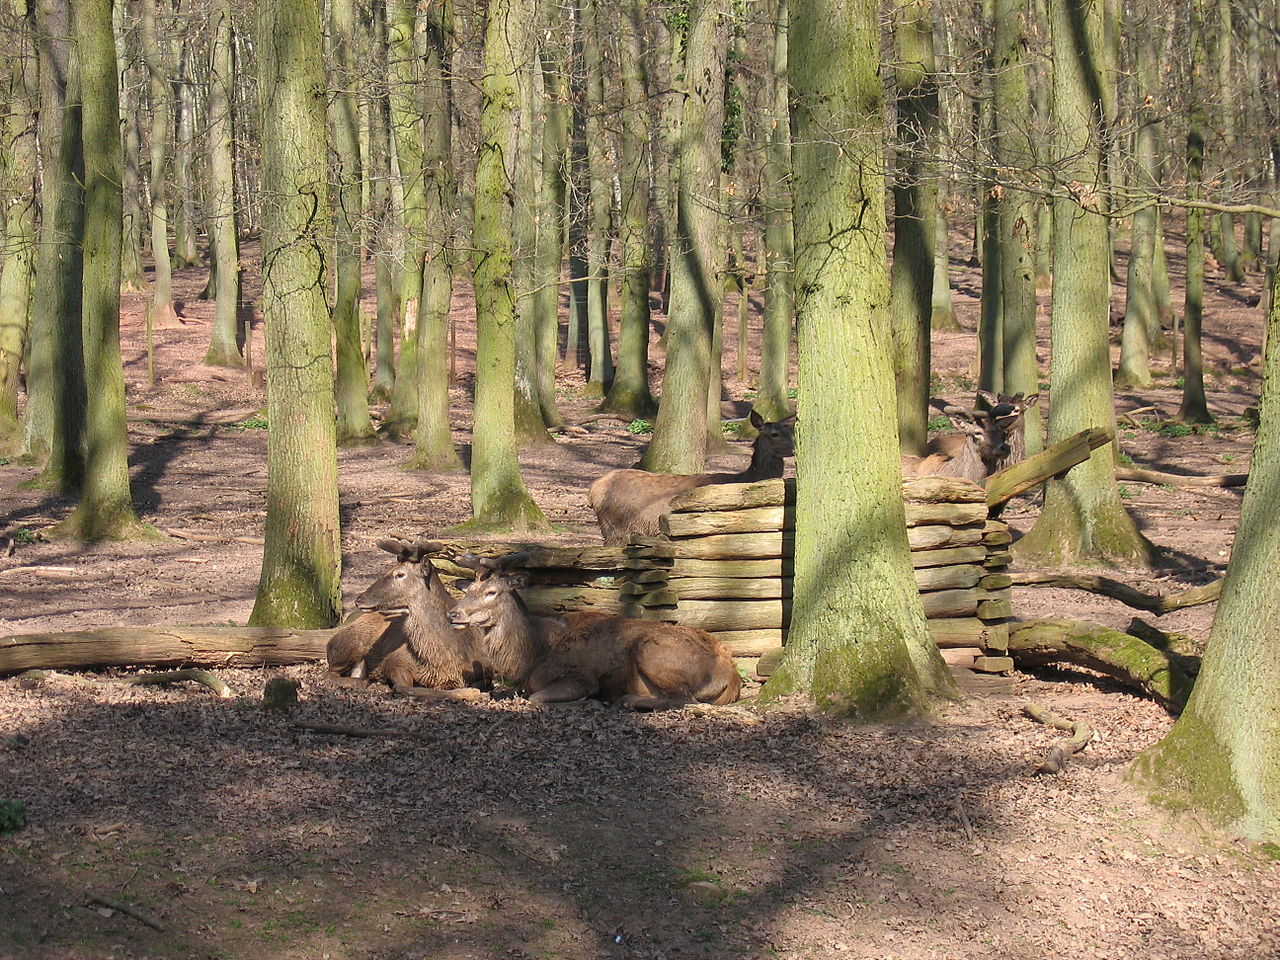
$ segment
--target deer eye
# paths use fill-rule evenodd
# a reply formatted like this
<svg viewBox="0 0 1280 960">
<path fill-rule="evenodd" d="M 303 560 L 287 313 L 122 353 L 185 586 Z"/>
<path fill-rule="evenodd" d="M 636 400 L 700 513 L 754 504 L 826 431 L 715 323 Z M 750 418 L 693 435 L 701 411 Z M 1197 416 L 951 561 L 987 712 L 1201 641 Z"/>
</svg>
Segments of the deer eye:
<svg viewBox="0 0 1280 960">
<path fill-rule="evenodd" d="M 397 570 L 394 575 L 396 579 L 402 579 L 406 577 L 406 572 L 402 570 Z"/>
</svg>

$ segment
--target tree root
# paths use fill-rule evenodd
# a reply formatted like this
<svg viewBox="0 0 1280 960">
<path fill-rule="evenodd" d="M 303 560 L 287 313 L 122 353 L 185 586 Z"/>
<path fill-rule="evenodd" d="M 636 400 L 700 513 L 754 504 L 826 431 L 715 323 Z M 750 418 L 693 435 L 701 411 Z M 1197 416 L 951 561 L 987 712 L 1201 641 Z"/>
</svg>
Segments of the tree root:
<svg viewBox="0 0 1280 960">
<path fill-rule="evenodd" d="M 1114 579 L 1095 575 L 1060 572 L 1022 572 L 1010 574 L 1014 586 L 1040 585 L 1084 590 L 1117 600 L 1131 607 L 1159 615 L 1175 610 L 1215 601 L 1220 598 L 1224 577 L 1207 584 L 1168 595 L 1148 594 Z"/>
<path fill-rule="evenodd" d="M 1093 730 L 1083 721 L 1069 721 L 1053 713 L 1039 703 L 1030 703 L 1024 709 L 1024 713 L 1034 721 L 1071 733 L 1071 738 L 1064 744 L 1054 746 L 1046 757 L 1036 769 L 1036 774 L 1057 774 L 1061 772 L 1067 760 L 1082 749 L 1093 738 Z"/>
<path fill-rule="evenodd" d="M 234 692 L 223 680 L 204 670 L 192 668 L 180 670 L 113 678 L 123 683 L 131 685 L 142 685 L 166 683 L 181 681 L 194 681 L 207 687 L 222 699 L 234 697 Z"/>
</svg>

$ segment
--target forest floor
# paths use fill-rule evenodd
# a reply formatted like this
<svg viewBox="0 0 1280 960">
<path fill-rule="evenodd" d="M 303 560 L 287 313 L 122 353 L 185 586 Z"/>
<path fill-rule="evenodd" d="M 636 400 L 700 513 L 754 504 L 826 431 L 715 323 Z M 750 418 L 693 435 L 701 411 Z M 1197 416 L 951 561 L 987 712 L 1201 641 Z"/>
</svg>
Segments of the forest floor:
<svg viewBox="0 0 1280 960">
<path fill-rule="evenodd" d="M 1280 956 L 1280 868 L 1260 850 L 1154 806 L 1124 776 L 1132 758 L 1167 732 L 1172 718 L 1156 705 L 1082 670 L 1048 670 L 970 687 L 966 700 L 910 725 L 856 725 L 817 716 L 797 702 L 763 713 L 749 706 L 637 716 L 599 708 L 538 711 L 517 700 L 442 705 L 333 686 L 317 664 L 271 671 L 219 670 L 238 696 L 216 700 L 205 687 L 133 687 L 111 681 L 123 671 L 0 681 L 0 800 L 23 800 L 30 825 L 0 838 L 0 958 L 172 958 L 716 958 L 1219 958 Z M 262 388 L 241 373 L 202 366 L 213 305 L 195 299 L 204 274 L 191 269 L 177 274 L 183 328 L 155 332 L 155 382 L 148 381 L 141 297 L 125 297 L 122 333 L 129 403 L 133 489 L 141 517 L 168 535 L 152 542 L 79 545 L 43 538 L 70 503 L 22 485 L 34 472 L 19 463 L 0 464 L 0 530 L 15 546 L 0 562 L 0 635 L 127 625 L 245 623 L 258 585 L 266 475 Z M 1188 434 L 1172 423 L 1181 395 L 1165 351 L 1155 388 L 1120 394 L 1121 427 L 1119 445 L 1138 464 L 1173 473 L 1246 473 L 1253 436 L 1244 411 L 1257 403 L 1261 323 L 1257 277 L 1235 288 L 1211 276 L 1207 292 L 1205 354 L 1213 427 Z M 405 471 L 408 446 L 386 442 L 340 452 L 346 602 L 387 565 L 373 542 L 384 535 L 435 535 L 468 517 L 467 477 Z M 1126 501 L 1165 561 L 1159 570 L 1111 572 L 1132 585 L 1164 594 L 1207 582 L 1223 572 L 1239 515 L 1240 491 L 1123 484 Z M 584 492 L 592 477 L 633 462 L 644 440 L 617 423 L 596 422 L 521 456 L 526 484 L 565 542 L 598 542 Z M 956 260 L 958 331 L 935 336 L 936 394 L 970 402 L 978 272 Z M 1013 600 L 1019 617 L 1062 616 L 1124 628 L 1135 611 L 1090 593 L 1019 587 Z M 1096 739 L 1055 778 L 1033 773 L 1061 735 L 1023 716 L 1032 700 L 1094 727 Z M 458 289 L 459 377 L 454 393 L 455 441 L 465 454 L 469 440 L 472 305 Z M 259 707 L 265 676 L 278 673 L 301 681 L 301 704 L 284 716 Z M 749 403 L 728 330 L 725 416 L 742 416 Z M 1205 640 L 1213 605 L 1166 614 L 1159 626 Z M 591 412 L 578 374 L 561 377 L 563 410 L 571 419 Z M 302 721 L 403 733 L 356 739 L 311 733 Z M 1005 518 L 1025 532 L 1039 509 L 1035 494 L 1013 503 Z M 746 461 L 738 452 L 713 463 L 731 469 Z M 1042 318 L 1040 361 L 1047 366 L 1048 329 Z"/>
</svg>

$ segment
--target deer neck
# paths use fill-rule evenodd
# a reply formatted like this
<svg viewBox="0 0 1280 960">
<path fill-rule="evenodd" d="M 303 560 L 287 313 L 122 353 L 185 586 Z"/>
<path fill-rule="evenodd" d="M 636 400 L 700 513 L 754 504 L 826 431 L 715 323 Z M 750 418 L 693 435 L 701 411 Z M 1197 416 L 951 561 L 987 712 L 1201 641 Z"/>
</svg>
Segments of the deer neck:
<svg viewBox="0 0 1280 960">
<path fill-rule="evenodd" d="M 489 633 L 487 639 L 496 672 L 522 686 L 539 663 L 546 657 L 547 649 L 546 639 L 548 619 L 532 614 L 518 597 L 511 595 Z"/>
</svg>

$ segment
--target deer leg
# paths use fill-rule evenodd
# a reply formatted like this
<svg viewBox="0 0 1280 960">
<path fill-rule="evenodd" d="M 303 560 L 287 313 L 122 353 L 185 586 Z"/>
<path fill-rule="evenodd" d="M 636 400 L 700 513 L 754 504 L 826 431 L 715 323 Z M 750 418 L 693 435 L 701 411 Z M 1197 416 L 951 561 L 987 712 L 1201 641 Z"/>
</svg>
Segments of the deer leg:
<svg viewBox="0 0 1280 960">
<path fill-rule="evenodd" d="M 695 697 L 685 695 L 657 696 L 638 694 L 628 694 L 613 702 L 618 708 L 639 711 L 652 711 L 676 709 L 697 701 Z"/>
<path fill-rule="evenodd" d="M 542 706 L 561 705 L 580 703 L 598 692 L 598 687 L 581 678 L 567 677 L 553 681 L 530 695 L 528 698 L 531 703 Z"/>
</svg>

